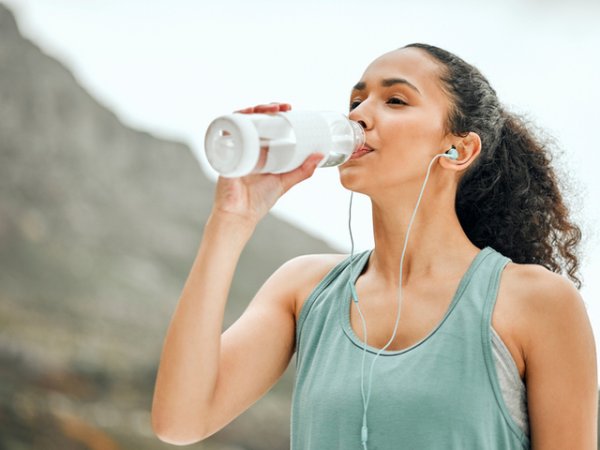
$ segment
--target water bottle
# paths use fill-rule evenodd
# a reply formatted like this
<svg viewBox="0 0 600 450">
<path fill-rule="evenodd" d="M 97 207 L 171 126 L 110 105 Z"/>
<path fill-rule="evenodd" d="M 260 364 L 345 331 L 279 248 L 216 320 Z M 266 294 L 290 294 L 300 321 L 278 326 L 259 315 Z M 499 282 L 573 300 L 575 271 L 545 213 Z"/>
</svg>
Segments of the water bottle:
<svg viewBox="0 0 600 450">
<path fill-rule="evenodd" d="M 316 152 L 324 153 L 325 157 L 320 161 L 318 167 L 326 167 L 339 165 L 349 159 L 353 152 L 361 148 L 365 142 L 365 134 L 361 125 L 349 119 L 341 113 L 325 111 L 288 111 L 270 114 L 248 114 L 236 113 L 218 117 L 209 125 L 205 137 L 205 151 L 210 165 L 221 175 L 227 177 L 237 177 L 255 173 L 284 173 L 299 167 L 310 154 Z"/>
</svg>

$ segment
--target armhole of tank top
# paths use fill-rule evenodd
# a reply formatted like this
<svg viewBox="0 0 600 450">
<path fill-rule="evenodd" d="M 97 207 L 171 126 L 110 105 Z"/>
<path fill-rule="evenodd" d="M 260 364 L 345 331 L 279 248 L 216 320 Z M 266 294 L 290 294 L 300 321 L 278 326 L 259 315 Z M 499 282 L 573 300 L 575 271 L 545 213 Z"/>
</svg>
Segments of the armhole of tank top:
<svg viewBox="0 0 600 450">
<path fill-rule="evenodd" d="M 494 264 L 494 267 L 487 292 L 487 296 L 484 308 L 481 331 L 482 343 L 485 363 L 492 388 L 498 405 L 505 420 L 515 436 L 520 442 L 524 449 L 530 449 L 530 438 L 523 431 L 515 421 L 511 414 L 505 402 L 500 385 L 493 355 L 492 342 L 492 315 L 496 303 L 501 276 L 510 259 L 503 256 Z"/>
<path fill-rule="evenodd" d="M 300 339 L 301 332 L 307 316 L 316 299 L 321 293 L 330 283 L 335 278 L 342 272 L 347 265 L 350 257 L 348 256 L 338 263 L 332 268 L 328 272 L 315 287 L 308 296 L 300 310 L 296 324 L 296 352 Z M 362 257 L 362 254 L 354 256 L 357 258 L 357 256 Z"/>
</svg>

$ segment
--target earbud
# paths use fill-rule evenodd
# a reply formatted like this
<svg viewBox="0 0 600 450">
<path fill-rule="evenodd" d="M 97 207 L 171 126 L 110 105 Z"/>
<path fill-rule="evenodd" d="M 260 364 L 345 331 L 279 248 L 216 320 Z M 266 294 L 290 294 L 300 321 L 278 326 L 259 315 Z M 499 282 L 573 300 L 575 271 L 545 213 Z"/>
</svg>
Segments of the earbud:
<svg viewBox="0 0 600 450">
<path fill-rule="evenodd" d="M 457 160 L 459 156 L 459 154 L 457 150 L 454 145 L 449 149 L 449 150 L 445 152 L 444 156 L 452 160 Z"/>
</svg>

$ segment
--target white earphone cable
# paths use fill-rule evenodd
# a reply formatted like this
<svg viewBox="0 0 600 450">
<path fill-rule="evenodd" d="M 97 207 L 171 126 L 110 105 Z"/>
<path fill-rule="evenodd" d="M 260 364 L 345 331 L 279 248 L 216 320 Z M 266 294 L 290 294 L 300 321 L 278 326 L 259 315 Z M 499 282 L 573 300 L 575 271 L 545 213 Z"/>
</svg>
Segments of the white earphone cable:
<svg viewBox="0 0 600 450">
<path fill-rule="evenodd" d="M 378 356 L 390 346 L 396 335 L 401 314 L 402 296 L 402 281 L 404 257 L 407 248 L 408 238 L 427 183 L 433 163 L 439 157 L 449 157 L 449 154 L 438 154 L 433 157 L 428 166 L 425 178 L 423 183 L 412 215 L 407 228 L 402 252 L 400 262 L 397 313 L 394 330 L 392 336 L 383 348 L 379 349 L 372 361 L 369 373 L 369 381 L 367 391 L 365 395 L 364 382 L 364 377 L 365 361 L 367 350 L 367 328 L 366 321 L 359 306 L 358 297 L 353 280 L 355 279 L 353 267 L 354 253 L 354 240 L 351 227 L 351 221 L 353 192 L 351 191 L 349 206 L 348 223 L 351 244 L 350 267 L 350 275 L 349 282 L 353 300 L 361 319 L 363 331 L 363 353 L 361 367 L 361 392 L 363 403 L 363 422 L 361 430 L 361 442 L 364 450 L 368 450 L 367 443 L 368 437 L 367 416 L 367 412 L 371 395 L 372 379 L 375 362 Z"/>
<path fill-rule="evenodd" d="M 348 220 L 348 226 L 351 243 L 351 247 L 349 283 L 351 291 L 352 299 L 357 307 L 358 312 L 361 319 L 363 334 L 363 350 L 361 368 L 361 393 L 363 405 L 368 405 L 368 401 L 365 396 L 364 383 L 364 376 L 365 364 L 367 341 L 368 342 L 366 321 L 358 305 L 358 298 L 353 281 L 355 279 L 353 267 L 354 253 L 355 245 L 351 226 L 352 216 L 353 191 L 351 191 L 350 196 Z M 367 433 L 366 428 L 366 418 L 367 408 L 364 406 L 363 411 L 363 427 L 361 433 L 362 437 L 361 439 L 364 450 L 367 450 L 366 443 L 367 439 L 364 435 Z"/>
</svg>

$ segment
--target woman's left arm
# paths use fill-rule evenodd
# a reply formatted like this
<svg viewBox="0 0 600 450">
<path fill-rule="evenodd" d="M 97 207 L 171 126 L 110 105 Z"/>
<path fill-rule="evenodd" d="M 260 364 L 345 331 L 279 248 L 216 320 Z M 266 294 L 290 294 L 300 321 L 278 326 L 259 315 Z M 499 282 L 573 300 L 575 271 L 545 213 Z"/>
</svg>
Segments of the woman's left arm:
<svg viewBox="0 0 600 450">
<path fill-rule="evenodd" d="M 597 362 L 594 336 L 584 303 L 576 287 L 565 277 L 540 268 L 526 288 L 528 296 L 525 309 L 528 328 L 524 334 L 523 347 L 526 365 L 526 379 L 532 450 L 597 450 L 598 391 Z"/>
</svg>

